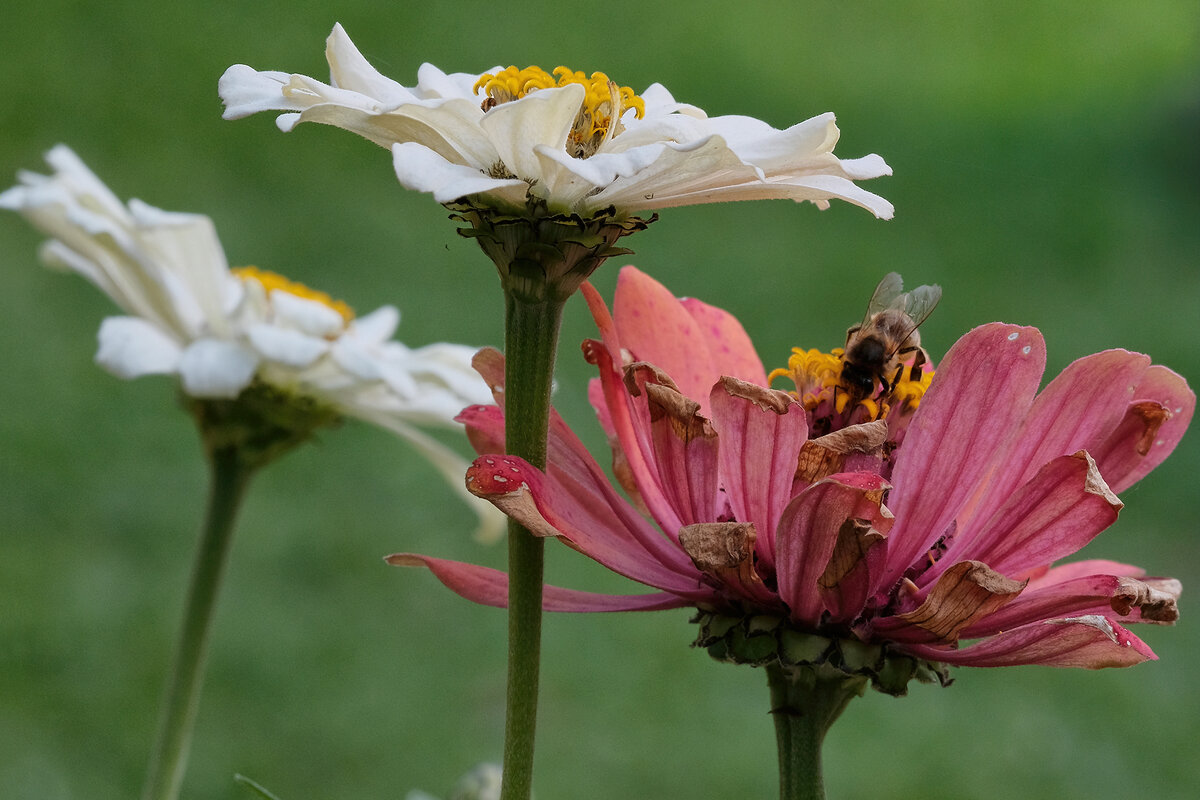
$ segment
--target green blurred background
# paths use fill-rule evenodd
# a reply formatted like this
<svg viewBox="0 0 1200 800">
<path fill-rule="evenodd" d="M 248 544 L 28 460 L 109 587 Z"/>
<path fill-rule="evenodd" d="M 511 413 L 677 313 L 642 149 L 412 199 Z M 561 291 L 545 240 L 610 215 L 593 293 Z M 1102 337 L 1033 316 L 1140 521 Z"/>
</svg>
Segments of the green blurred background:
<svg viewBox="0 0 1200 800">
<path fill-rule="evenodd" d="M 674 209 L 630 242 L 636 262 L 676 291 L 727 307 L 742 318 L 768 366 L 783 365 L 791 345 L 837 346 L 884 271 L 944 287 L 944 301 L 922 331 L 935 359 L 969 326 L 997 319 L 1040 326 L 1049 343 L 1051 371 L 1107 346 L 1135 348 L 1200 381 L 1200 17 L 1193 2 L 991 3 L 731 3 L 483 4 L 73 2 L 42 0 L 10 9 L 0 32 L 0 186 L 59 141 L 69 143 L 120 196 L 213 216 L 231 261 L 281 271 L 367 310 L 389 301 L 403 309 L 402 340 L 499 343 L 502 305 L 492 267 L 429 198 L 399 188 L 386 152 L 344 131 L 308 125 L 284 136 L 267 115 L 223 123 L 215 82 L 230 63 L 327 77 L 322 41 L 338 19 L 379 70 L 409 85 L 425 59 L 451 71 L 478 71 L 503 62 L 602 70 L 639 90 L 655 80 L 711 113 L 752 114 L 780 128 L 832 109 L 843 129 L 839 156 L 884 155 L 896 176 L 866 183 L 898 208 L 890 223 L 842 203 L 825 212 L 784 202 Z M 263 473 L 245 509 L 219 614 L 185 798 L 247 798 L 230 776 L 245 772 L 285 798 L 400 798 L 414 786 L 441 793 L 471 764 L 500 757 L 504 614 L 463 602 L 422 572 L 386 568 L 379 557 L 403 549 L 503 566 L 503 550 L 471 541 L 472 516 L 401 442 L 349 423 Z M 121 382 L 92 365 L 97 324 L 115 309 L 85 281 L 43 270 L 34 257 L 39 238 L 15 215 L 0 216 L 0 679 L 0 795 L 12 798 L 118 800 L 138 791 L 200 517 L 205 477 L 194 432 L 166 378 Z M 905 700 L 871 695 L 852 704 L 826 745 L 831 798 L 1191 797 L 1196 785 L 1199 546 L 1190 507 L 1200 451 L 1194 431 L 1161 470 L 1127 493 L 1121 520 L 1086 551 L 1183 579 L 1183 621 L 1176 629 L 1140 629 L 1162 660 L 1124 671 L 960 670 L 951 689 L 916 686 Z M 775 793 L 774 745 L 762 672 L 716 664 L 689 646 L 688 612 L 548 618 L 536 787 L 539 798 L 767 798 Z M 594 447 L 603 445 L 584 396 L 589 371 L 576 346 L 592 329 L 579 300 L 569 304 L 558 373 L 558 407 Z M 638 588 L 551 544 L 547 577 L 559 584 L 612 592 Z M 608 264 L 594 280 L 609 297 L 619 264 Z"/>
</svg>

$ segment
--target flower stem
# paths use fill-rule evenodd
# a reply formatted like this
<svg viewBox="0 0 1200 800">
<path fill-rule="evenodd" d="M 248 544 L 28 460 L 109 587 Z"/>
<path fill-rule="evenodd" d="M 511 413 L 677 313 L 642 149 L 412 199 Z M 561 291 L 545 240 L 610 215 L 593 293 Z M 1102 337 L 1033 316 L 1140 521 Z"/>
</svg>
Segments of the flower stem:
<svg viewBox="0 0 1200 800">
<path fill-rule="evenodd" d="M 203 678 L 212 618 L 231 543 L 236 515 L 254 469 L 244 461 L 240 448 L 233 446 L 210 451 L 211 486 L 205 522 L 194 561 L 180 636 L 162 705 L 158 738 L 151 757 L 142 796 L 143 800 L 174 800 L 178 795 L 186 767 Z"/>
<path fill-rule="evenodd" d="M 843 677 L 833 678 L 818 677 L 815 671 L 806 669 L 791 674 L 776 664 L 766 666 L 777 741 L 780 776 L 780 800 L 824 800 L 825 796 L 821 763 L 821 747 L 826 733 L 853 697 L 861 694 L 865 679 Z"/>
<path fill-rule="evenodd" d="M 543 579 L 544 542 L 510 519 L 509 528 L 508 664 L 504 760 L 501 800 L 526 800 L 531 794 L 539 675 Z M 505 388 L 506 450 L 540 468 L 545 468 L 552 374 L 564 301 L 554 297 L 533 299 L 514 291 L 506 291 L 506 365 Z"/>
</svg>

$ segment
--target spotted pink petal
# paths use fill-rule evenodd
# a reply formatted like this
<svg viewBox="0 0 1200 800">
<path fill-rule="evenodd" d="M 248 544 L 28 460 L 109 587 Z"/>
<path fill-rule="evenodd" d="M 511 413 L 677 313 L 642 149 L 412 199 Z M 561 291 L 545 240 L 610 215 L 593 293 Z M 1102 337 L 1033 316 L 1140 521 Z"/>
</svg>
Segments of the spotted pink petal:
<svg viewBox="0 0 1200 800">
<path fill-rule="evenodd" d="M 729 312 L 693 298 L 682 298 L 680 303 L 696 321 L 706 336 L 710 356 L 713 366 L 719 375 L 732 377 L 761 386 L 767 386 L 767 376 L 761 360 L 742 324 Z"/>
<path fill-rule="evenodd" d="M 1045 345 L 1037 329 L 993 322 L 970 331 L 955 344 L 941 362 L 937 374 L 910 423 L 892 478 L 894 487 L 888 504 L 897 520 L 889 541 L 889 567 L 885 582 L 895 580 L 940 537 L 949 532 L 958 514 L 973 497 L 993 466 L 995 458 L 1024 417 L 1033 401 L 1045 364 Z"/>
<path fill-rule="evenodd" d="M 818 582 L 827 569 L 841 530 L 848 520 L 862 519 L 872 523 L 883 515 L 879 505 L 887 485 L 880 476 L 864 473 L 845 473 L 830 477 L 810 487 L 791 501 L 782 514 L 776 534 L 776 576 L 781 597 L 791 610 L 791 618 L 800 622 L 816 625 L 825 607 Z"/>
<path fill-rule="evenodd" d="M 620 272 L 614 298 L 612 315 L 620 345 L 631 353 L 635 360 L 649 362 L 668 375 L 684 395 L 701 403 L 703 414 L 708 415 L 708 398 L 711 387 L 724 374 L 766 386 L 766 377 L 761 362 L 740 323 L 727 312 L 697 301 L 681 301 L 662 284 L 632 266 L 626 266 Z"/>
<path fill-rule="evenodd" d="M 959 650 L 923 645 L 910 645 L 904 649 L 917 657 L 964 666 L 989 667 L 1027 665 L 1091 668 L 1125 667 L 1157 658 L 1149 646 L 1122 626 L 1099 614 L 1041 622 L 1006 631 Z"/>
<path fill-rule="evenodd" d="M 395 566 L 422 566 L 427 568 L 448 588 L 467 600 L 483 605 L 506 608 L 508 601 L 508 575 L 498 570 L 477 565 L 429 557 L 415 554 L 400 553 L 387 556 L 384 561 Z M 543 588 L 543 610 L 554 612 L 593 612 L 644 611 L 676 608 L 690 605 L 691 601 L 664 592 L 636 595 L 611 595 L 573 590 L 545 584 Z"/>
</svg>

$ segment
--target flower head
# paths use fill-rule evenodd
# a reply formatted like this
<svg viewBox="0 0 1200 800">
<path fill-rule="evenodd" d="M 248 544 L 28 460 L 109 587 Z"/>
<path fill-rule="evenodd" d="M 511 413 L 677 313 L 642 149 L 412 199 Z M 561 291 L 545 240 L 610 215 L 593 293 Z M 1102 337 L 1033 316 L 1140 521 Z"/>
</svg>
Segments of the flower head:
<svg viewBox="0 0 1200 800">
<path fill-rule="evenodd" d="M 655 83 L 639 95 L 597 71 L 589 76 L 562 66 L 549 73 L 537 67 L 492 69 L 482 74 L 446 73 L 427 63 L 420 68 L 416 87 L 406 87 L 379 74 L 358 51 L 340 25 L 335 25 L 325 48 L 331 75 L 328 85 L 306 76 L 234 65 L 227 70 L 218 84 L 228 120 L 267 110 L 284 111 L 277 123 L 285 132 L 306 121 L 326 123 L 357 133 L 392 151 L 398 179 L 407 188 L 431 193 L 438 202 L 447 204 L 473 197 L 481 204 L 519 215 L 534 207 L 589 217 L 609 209 L 622 216 L 660 208 L 722 201 L 785 198 L 826 207 L 836 197 L 868 209 L 878 217 L 891 218 L 894 208 L 884 199 L 857 187 L 853 181 L 892 174 L 879 155 L 843 161 L 832 154 L 839 135 L 832 113 L 818 116 L 782 131 L 743 115 L 708 117 L 701 109 L 677 102 L 665 88 Z"/>
<path fill-rule="evenodd" d="M 49 238 L 40 251 L 46 265 L 80 273 L 110 297 L 128 315 L 105 318 L 100 328 L 97 362 L 112 374 L 126 379 L 148 374 L 175 374 L 185 395 L 208 406 L 208 413 L 231 413 L 212 404 L 226 402 L 271 410 L 272 420 L 290 427 L 325 424 L 343 414 L 366 419 L 408 439 L 458 486 L 464 464 L 453 452 L 412 425 L 450 425 L 462 406 L 488 399 L 487 387 L 470 368 L 471 347 L 441 342 L 414 350 L 391 338 L 400 319 L 396 309 L 388 305 L 360 318 L 344 303 L 274 273 L 252 267 L 230 269 L 211 220 L 207 216 L 163 211 L 136 200 L 123 204 L 68 147 L 58 145 L 46 155 L 54 174 L 21 173 L 21 183 L 0 194 L 0 207 L 18 211 Z M 305 423 L 280 418 L 302 408 Z"/>
<path fill-rule="evenodd" d="M 801 396 L 773 389 L 742 327 L 730 314 L 696 300 L 676 300 L 664 287 L 630 267 L 621 274 L 611 315 L 594 290 L 584 289 L 602 338 L 584 343 L 585 356 L 600 369 L 590 396 L 613 446 L 614 472 L 633 503 L 622 498 L 560 419 L 552 420 L 549 464 L 544 473 L 502 452 L 501 408 L 468 408 L 462 416 L 480 456 L 467 476 L 470 488 L 537 533 L 556 537 L 619 573 L 660 590 L 650 595 L 614 597 L 550 590 L 545 607 L 578 611 L 694 606 L 702 610 L 700 643 L 730 660 L 820 663 L 869 676 L 884 691 L 897 691 L 923 664 L 1120 666 L 1155 657 L 1122 623 L 1174 621 L 1179 584 L 1125 564 L 1094 559 L 1058 565 L 1114 521 L 1122 502 L 1116 497 L 1170 454 L 1192 418 L 1196 398 L 1181 377 L 1138 354 L 1116 349 L 1077 360 L 1039 393 L 1045 347 L 1037 330 L 994 322 L 971 331 L 952 347 L 919 395 L 874 399 L 877 419 L 860 422 L 819 395 L 833 384 L 800 377 Z M 425 557 L 402 555 L 392 563 L 426 565 L 454 590 L 479 602 L 502 604 L 503 575 Z M 483 373 L 495 386 L 500 374 L 482 358 Z M 903 417 L 901 442 L 890 423 Z M 897 657 L 908 671 L 896 680 Z"/>
</svg>

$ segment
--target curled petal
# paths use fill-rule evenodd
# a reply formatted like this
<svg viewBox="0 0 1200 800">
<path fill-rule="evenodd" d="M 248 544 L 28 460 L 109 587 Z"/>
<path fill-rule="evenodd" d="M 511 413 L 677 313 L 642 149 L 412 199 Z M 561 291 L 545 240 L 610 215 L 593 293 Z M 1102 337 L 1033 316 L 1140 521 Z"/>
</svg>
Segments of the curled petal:
<svg viewBox="0 0 1200 800">
<path fill-rule="evenodd" d="M 1142 621 L 1162 623 L 1174 622 L 1178 617 L 1177 601 L 1181 588 L 1180 582 L 1167 579 L 1149 579 L 1145 581 L 1110 575 L 1091 575 L 1072 579 L 1059 584 L 1028 589 L 1019 597 L 998 611 L 969 626 L 963 633 L 963 638 L 976 638 L 1050 619 L 1078 616 L 1116 613 L 1126 617 L 1138 609 L 1138 617 L 1127 621 Z"/>
<path fill-rule="evenodd" d="M 964 561 L 955 564 L 941 576 L 921 605 L 913 611 L 876 620 L 871 626 L 874 634 L 894 641 L 949 644 L 957 641 L 962 631 L 974 622 L 991 614 L 1009 603 L 1021 593 L 1027 582 L 1011 580 L 980 562 Z"/>
<path fill-rule="evenodd" d="M 806 484 L 811 484 L 837 473 L 850 470 L 844 469 L 851 456 L 874 456 L 881 452 L 888 435 L 888 424 L 883 419 L 871 422 L 853 425 L 805 442 L 799 454 L 796 478 Z"/>
<path fill-rule="evenodd" d="M 754 566 L 754 555 L 756 532 L 753 524 L 736 522 L 710 522 L 684 526 L 679 533 L 680 544 L 698 569 L 732 593 L 763 606 L 769 607 L 779 604 L 775 595 L 765 587 Z"/>
<path fill-rule="evenodd" d="M 664 493 L 685 524 L 716 520 L 719 500 L 717 436 L 710 423 L 699 414 L 699 404 L 687 398 L 672 388 L 658 384 L 645 384 L 654 448 L 654 461 Z"/>
<path fill-rule="evenodd" d="M 720 438 L 718 453 L 722 484 L 736 519 L 753 522 L 764 531 L 774 532 L 784 509 L 791 500 L 791 492 L 798 456 L 807 436 L 807 422 L 803 407 L 787 393 L 765 388 L 724 376 L 713 389 L 710 398 L 714 425 Z M 775 562 L 775 537 L 769 533 L 758 544 L 758 554 L 769 566 Z"/>
<path fill-rule="evenodd" d="M 918 645 L 904 648 L 916 656 L 950 664 L 984 667 L 1035 665 L 1088 668 L 1125 667 L 1157 658 L 1149 646 L 1122 626 L 1101 615 L 1082 616 L 1042 622 L 1003 632 L 961 650 L 954 650 Z"/>
<path fill-rule="evenodd" d="M 467 600 L 484 605 L 506 608 L 508 601 L 508 575 L 498 570 L 471 564 L 440 559 L 415 554 L 400 553 L 386 556 L 385 560 L 389 565 L 426 567 L 448 588 Z M 567 589 L 547 584 L 543 588 L 543 610 L 554 612 L 601 612 L 655 610 L 683 607 L 692 603 L 666 592 L 638 595 L 610 595 Z"/>
<path fill-rule="evenodd" d="M 1106 480 L 1118 494 L 1143 478 L 1173 451 L 1185 432 L 1195 412 L 1196 397 L 1183 378 L 1166 367 L 1154 364 L 1145 373 L 1135 391 L 1135 399 L 1126 411 L 1125 416 L 1104 442 L 1097 446 L 1093 454 Z"/>
<path fill-rule="evenodd" d="M 850 520 L 863 520 L 873 526 L 884 515 L 880 503 L 887 484 L 877 475 L 853 473 L 833 476 L 807 489 L 791 501 L 783 512 L 776 534 L 776 576 L 780 596 L 789 606 L 793 620 L 816 625 L 825 606 L 820 592 L 820 580 L 830 583 L 826 575 L 844 526 Z M 839 608 L 842 616 L 856 614 L 860 609 Z"/>
<path fill-rule="evenodd" d="M 489 501 L 538 536 L 555 536 L 611 569 L 630 578 L 664 590 L 691 597 L 709 596 L 711 592 L 701 586 L 700 575 L 681 552 L 672 549 L 674 560 L 647 550 L 643 543 L 646 531 L 631 531 L 628 526 L 646 525 L 634 512 L 595 502 L 599 488 L 587 494 L 582 487 L 574 487 L 554 481 L 516 456 L 486 455 L 478 457 L 467 472 L 467 487 L 470 492 Z"/>
</svg>

